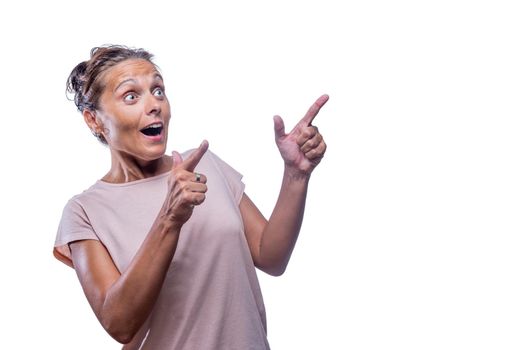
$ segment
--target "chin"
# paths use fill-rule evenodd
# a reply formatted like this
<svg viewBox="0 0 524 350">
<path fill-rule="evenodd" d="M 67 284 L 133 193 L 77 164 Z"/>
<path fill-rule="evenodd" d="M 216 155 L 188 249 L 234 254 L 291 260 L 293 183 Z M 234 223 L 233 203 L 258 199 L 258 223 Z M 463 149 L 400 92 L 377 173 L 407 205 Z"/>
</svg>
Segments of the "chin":
<svg viewBox="0 0 524 350">
<path fill-rule="evenodd" d="M 152 147 L 150 146 L 145 149 L 142 153 L 142 157 L 141 158 L 147 161 L 153 161 L 162 158 L 165 154 L 166 150 L 166 146 L 167 145 L 164 144 L 155 146 Z"/>
</svg>

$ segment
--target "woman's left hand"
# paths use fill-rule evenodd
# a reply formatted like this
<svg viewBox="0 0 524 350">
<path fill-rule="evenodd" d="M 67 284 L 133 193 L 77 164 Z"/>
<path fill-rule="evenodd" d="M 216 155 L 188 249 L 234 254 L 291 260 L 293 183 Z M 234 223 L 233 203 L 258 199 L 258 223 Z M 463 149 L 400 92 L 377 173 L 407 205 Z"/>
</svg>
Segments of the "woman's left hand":
<svg viewBox="0 0 524 350">
<path fill-rule="evenodd" d="M 285 129 L 284 123 L 281 117 L 277 115 L 274 118 L 275 138 L 277 146 L 284 160 L 286 166 L 299 172 L 299 174 L 309 176 L 322 159 L 326 150 L 326 145 L 316 126 L 310 125 L 322 107 L 329 99 L 329 95 L 322 95 L 309 109 L 305 116 L 299 122 L 287 135 Z"/>
</svg>

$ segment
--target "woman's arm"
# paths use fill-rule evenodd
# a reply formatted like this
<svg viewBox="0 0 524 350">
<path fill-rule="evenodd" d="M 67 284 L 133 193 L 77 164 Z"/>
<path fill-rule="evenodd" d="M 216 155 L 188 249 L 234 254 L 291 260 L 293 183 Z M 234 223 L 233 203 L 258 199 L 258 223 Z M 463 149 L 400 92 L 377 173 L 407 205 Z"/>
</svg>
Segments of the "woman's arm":
<svg viewBox="0 0 524 350">
<path fill-rule="evenodd" d="M 129 343 L 147 318 L 156 300 L 177 245 L 180 230 L 173 230 L 157 226 L 151 230 L 126 271 L 120 274 L 105 247 L 97 240 L 84 240 L 71 243 L 70 246 L 74 267 L 87 298 L 92 308 L 103 327 L 114 339 L 123 344 Z"/>
<path fill-rule="evenodd" d="M 321 108 L 328 101 L 328 95 L 323 95 L 314 103 L 302 119 L 289 134 L 285 133 L 284 123 L 279 116 L 275 116 L 275 139 L 280 152 L 284 160 L 285 166 L 281 189 L 277 202 L 269 219 L 267 221 L 245 193 L 240 203 L 240 209 L 244 223 L 246 236 L 255 265 L 262 270 L 272 275 L 279 276 L 285 271 L 299 233 L 304 213 L 308 185 L 310 176 L 313 170 L 320 162 L 326 150 L 326 145 L 321 134 L 311 123 Z"/>
<path fill-rule="evenodd" d="M 205 142 L 183 162 L 178 153 L 174 153 L 173 171 L 170 176 L 168 194 L 164 203 L 148 234 L 127 269 L 121 275 L 105 247 L 99 241 L 91 240 L 76 241 L 70 244 L 73 263 L 83 289 L 91 306 L 102 325 L 113 338 L 122 343 L 130 342 L 149 315 L 156 301 L 176 249 L 181 228 L 191 215 L 194 205 L 200 204 L 205 200 L 206 178 L 202 174 L 197 183 L 193 170 L 207 149 L 207 142 Z"/>
<path fill-rule="evenodd" d="M 246 235 L 255 266 L 267 273 L 274 276 L 278 276 L 284 273 L 299 234 L 304 212 L 307 188 L 307 180 L 299 181 L 293 180 L 285 172 L 279 197 L 269 221 L 265 219 L 258 209 L 245 193 L 240 204 L 240 208 L 244 223 Z"/>
</svg>

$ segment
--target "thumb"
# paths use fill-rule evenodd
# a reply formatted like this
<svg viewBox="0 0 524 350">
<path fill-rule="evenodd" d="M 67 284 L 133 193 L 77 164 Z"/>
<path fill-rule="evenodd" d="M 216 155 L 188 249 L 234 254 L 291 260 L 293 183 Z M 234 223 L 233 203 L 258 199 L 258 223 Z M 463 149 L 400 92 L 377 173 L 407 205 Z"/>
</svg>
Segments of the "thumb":
<svg viewBox="0 0 524 350">
<path fill-rule="evenodd" d="M 285 127 L 284 122 L 280 116 L 276 115 L 273 118 L 274 122 L 275 138 L 277 140 L 282 137 L 285 136 Z"/>
<path fill-rule="evenodd" d="M 173 168 L 177 167 L 177 166 L 183 162 L 183 160 L 180 154 L 176 151 L 172 151 L 173 164 Z"/>
</svg>

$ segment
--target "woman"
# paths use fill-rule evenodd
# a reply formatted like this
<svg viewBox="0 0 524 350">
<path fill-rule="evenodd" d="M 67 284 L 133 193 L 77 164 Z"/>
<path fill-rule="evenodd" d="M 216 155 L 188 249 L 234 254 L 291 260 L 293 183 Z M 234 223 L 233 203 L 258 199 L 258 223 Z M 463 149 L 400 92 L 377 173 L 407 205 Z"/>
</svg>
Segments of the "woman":
<svg viewBox="0 0 524 350">
<path fill-rule="evenodd" d="M 323 157 L 326 147 L 321 135 L 311 122 L 328 98 L 326 94 L 320 97 L 290 133 L 286 134 L 283 121 L 278 115 L 274 119 L 276 142 L 285 163 L 285 167 L 280 195 L 270 219 L 266 220 L 244 191 L 240 174 L 207 149 L 209 144 L 205 140 L 197 149 L 181 155 L 174 151 L 171 156 L 165 155 L 170 115 L 170 105 L 166 96 L 162 77 L 147 51 L 119 46 L 93 48 L 89 60 L 76 65 L 68 80 L 68 91 L 74 94 L 74 100 L 86 123 L 96 137 L 109 148 L 111 155 L 111 169 L 87 190 L 71 199 L 65 206 L 54 248 L 54 256 L 75 269 L 86 296 L 98 319 L 109 334 L 127 349 L 268 349 L 264 305 L 254 267 L 277 277 L 284 272 L 300 230 L 310 174 Z"/>
</svg>

